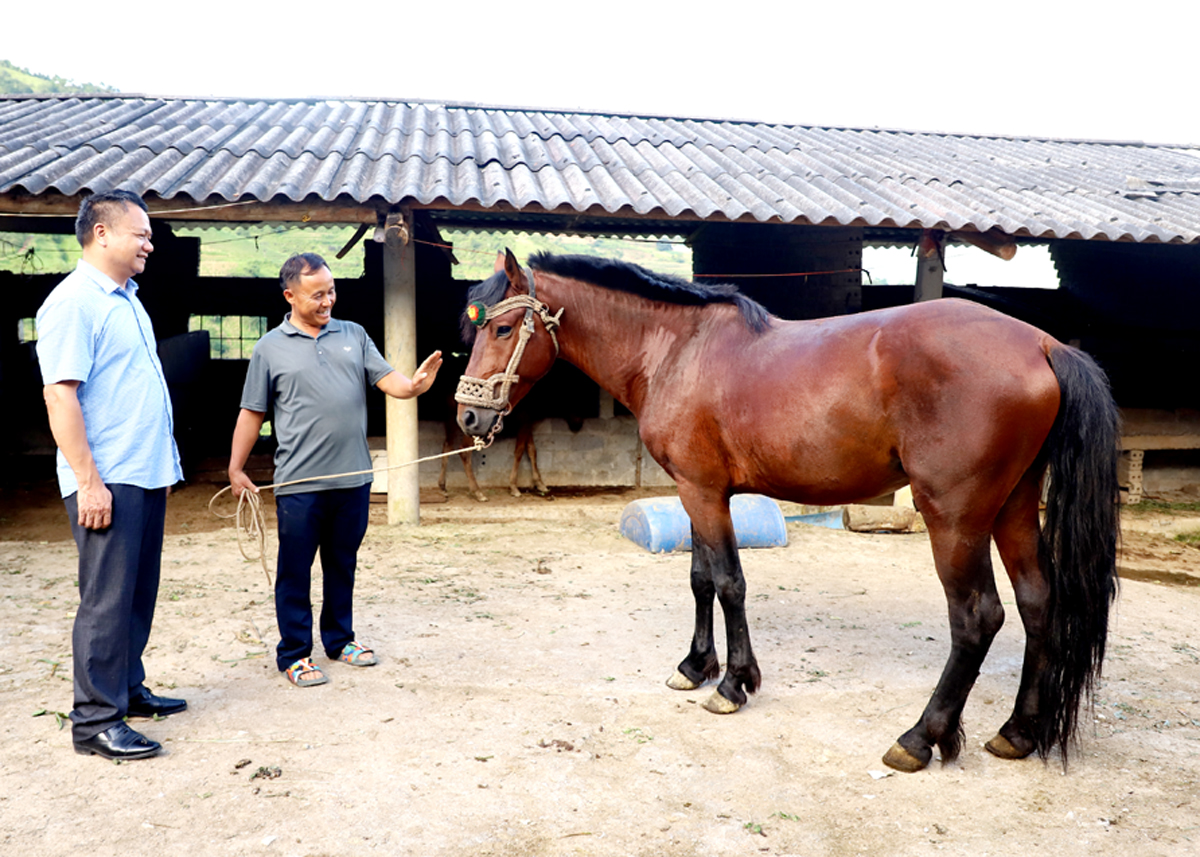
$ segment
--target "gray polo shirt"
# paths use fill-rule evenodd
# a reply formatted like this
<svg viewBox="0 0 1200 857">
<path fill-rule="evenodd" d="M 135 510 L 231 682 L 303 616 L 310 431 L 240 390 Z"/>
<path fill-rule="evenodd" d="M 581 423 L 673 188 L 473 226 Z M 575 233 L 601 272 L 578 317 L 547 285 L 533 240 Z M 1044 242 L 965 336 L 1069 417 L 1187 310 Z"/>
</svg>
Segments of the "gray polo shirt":
<svg viewBox="0 0 1200 857">
<path fill-rule="evenodd" d="M 279 445 L 275 457 L 275 482 L 371 469 L 367 440 L 366 386 L 373 386 L 392 370 L 360 324 L 331 318 L 315 339 L 291 325 L 289 312 L 281 325 L 265 334 L 254 347 L 246 378 L 240 407 L 265 414 L 273 406 L 273 428 Z M 275 489 L 278 495 L 356 487 L 372 482 L 370 473 L 355 476 L 321 480 Z"/>
</svg>

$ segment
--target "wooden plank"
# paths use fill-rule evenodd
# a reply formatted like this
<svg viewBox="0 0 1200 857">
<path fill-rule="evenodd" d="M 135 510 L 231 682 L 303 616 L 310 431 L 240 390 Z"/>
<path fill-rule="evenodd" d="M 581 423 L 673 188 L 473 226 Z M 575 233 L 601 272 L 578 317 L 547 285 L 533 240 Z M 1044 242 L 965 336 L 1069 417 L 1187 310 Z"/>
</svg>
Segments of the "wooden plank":
<svg viewBox="0 0 1200 857">
<path fill-rule="evenodd" d="M 1133 435 L 1123 436 L 1121 440 L 1121 450 L 1181 450 L 1200 449 L 1200 434 L 1183 434 L 1181 435 Z"/>
<path fill-rule="evenodd" d="M 151 217 L 212 222 L 262 222 L 375 223 L 377 219 L 377 204 L 364 205 L 345 198 L 330 202 L 320 200 L 295 202 L 230 201 L 218 198 L 199 202 L 186 199 L 163 200 L 151 195 L 145 199 Z M 23 218 L 44 217 L 75 217 L 82 197 L 49 193 L 37 196 L 0 195 L 0 215 L 17 215 Z M 8 218 L 0 217 L 0 230 L 13 231 L 2 222 Z"/>
</svg>

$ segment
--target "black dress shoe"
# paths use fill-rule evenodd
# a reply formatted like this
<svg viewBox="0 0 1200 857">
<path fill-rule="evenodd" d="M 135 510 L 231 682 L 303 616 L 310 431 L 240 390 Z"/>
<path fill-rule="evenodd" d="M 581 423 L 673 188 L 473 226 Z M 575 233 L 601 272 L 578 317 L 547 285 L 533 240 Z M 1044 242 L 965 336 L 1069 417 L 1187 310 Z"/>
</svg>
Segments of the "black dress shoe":
<svg viewBox="0 0 1200 857">
<path fill-rule="evenodd" d="M 97 755 L 110 760 L 133 760 L 151 757 L 159 753 L 162 748 L 159 743 L 151 740 L 134 730 L 125 723 L 121 722 L 88 739 L 74 742 L 75 751 L 82 755 Z"/>
<path fill-rule="evenodd" d="M 144 689 L 139 693 L 131 693 L 127 709 L 127 716 L 132 717 L 152 718 L 156 716 L 163 717 L 182 712 L 188 708 L 185 700 L 157 696 Z"/>
</svg>

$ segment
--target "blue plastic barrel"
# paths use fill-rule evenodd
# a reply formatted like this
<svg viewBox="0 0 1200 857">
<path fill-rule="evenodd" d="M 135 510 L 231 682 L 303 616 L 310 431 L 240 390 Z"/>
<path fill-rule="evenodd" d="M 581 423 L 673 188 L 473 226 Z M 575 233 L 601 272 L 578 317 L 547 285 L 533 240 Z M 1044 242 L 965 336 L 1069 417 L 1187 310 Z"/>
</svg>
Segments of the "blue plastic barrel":
<svg viewBox="0 0 1200 857">
<path fill-rule="evenodd" d="M 677 497 L 644 499 L 630 502 L 622 512 L 619 528 L 622 535 L 651 552 L 690 551 L 692 547 L 690 520 Z M 731 514 L 739 548 L 753 548 L 787 546 L 786 524 L 781 510 L 773 499 L 757 494 L 734 495 L 731 502 Z"/>
</svg>

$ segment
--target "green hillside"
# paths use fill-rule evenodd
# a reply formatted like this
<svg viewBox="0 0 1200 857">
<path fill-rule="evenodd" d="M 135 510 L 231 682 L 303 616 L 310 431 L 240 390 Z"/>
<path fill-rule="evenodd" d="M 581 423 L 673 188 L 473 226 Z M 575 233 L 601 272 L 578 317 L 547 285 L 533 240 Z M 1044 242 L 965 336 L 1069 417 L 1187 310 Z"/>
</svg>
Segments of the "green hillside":
<svg viewBox="0 0 1200 857">
<path fill-rule="evenodd" d="M 0 94 L 80 94 L 116 92 L 112 87 L 87 83 L 81 84 L 56 76 L 49 77 L 16 66 L 6 60 L 0 60 Z"/>
<path fill-rule="evenodd" d="M 326 258 L 335 277 L 344 279 L 359 278 L 363 269 L 363 252 L 361 243 L 341 261 L 334 257 L 354 233 L 353 227 L 302 227 L 286 224 L 208 229 L 179 227 L 176 234 L 201 238 L 201 276 L 275 278 L 284 259 L 296 252 L 315 252 Z M 444 240 L 453 245 L 457 264 L 452 275 L 461 280 L 482 280 L 492 273 L 497 252 L 510 248 L 523 263 L 533 252 L 542 251 L 600 256 L 628 261 L 662 273 L 691 278 L 691 250 L 674 239 L 632 238 L 592 238 L 576 236 L 444 230 Z M 0 269 L 20 273 L 66 273 L 73 269 L 81 253 L 74 236 L 0 232 Z"/>
</svg>

